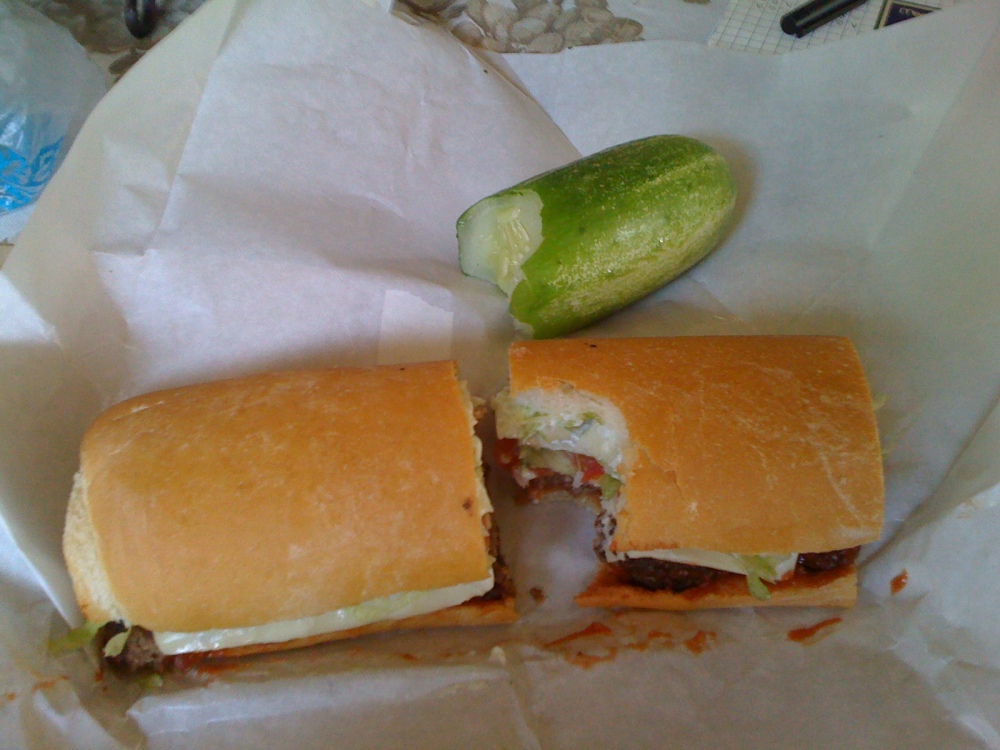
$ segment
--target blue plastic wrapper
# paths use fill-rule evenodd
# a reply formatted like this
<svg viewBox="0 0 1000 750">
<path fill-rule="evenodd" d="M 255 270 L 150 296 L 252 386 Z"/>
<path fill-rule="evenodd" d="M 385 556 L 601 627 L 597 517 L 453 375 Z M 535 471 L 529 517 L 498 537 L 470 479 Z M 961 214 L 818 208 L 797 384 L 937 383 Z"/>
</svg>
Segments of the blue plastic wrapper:
<svg viewBox="0 0 1000 750">
<path fill-rule="evenodd" d="M 93 107 L 106 91 L 104 75 L 69 32 L 19 0 L 0 0 L 0 240 L 7 239 L 19 229 L 10 220 L 15 214 L 26 222 L 25 208 L 35 202 L 57 168 L 76 133 Z"/>
</svg>

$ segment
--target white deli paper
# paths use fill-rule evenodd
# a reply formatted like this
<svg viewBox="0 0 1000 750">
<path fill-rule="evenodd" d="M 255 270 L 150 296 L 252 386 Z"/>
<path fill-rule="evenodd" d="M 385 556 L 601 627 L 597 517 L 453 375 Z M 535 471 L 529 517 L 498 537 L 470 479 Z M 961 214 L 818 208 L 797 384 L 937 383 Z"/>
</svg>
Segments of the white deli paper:
<svg viewBox="0 0 1000 750">
<path fill-rule="evenodd" d="M 975 2 L 853 40 L 772 59 L 675 42 L 649 42 L 482 60 L 432 25 L 413 25 L 364 3 L 213 0 L 146 56 L 95 110 L 0 274 L 0 509 L 4 523 L 0 623 L 0 733 L 10 747 L 788 747 L 1000 747 L 1000 629 L 997 619 L 1000 452 L 1000 329 L 998 219 L 1000 8 Z M 717 146 L 733 163 L 741 195 L 737 227 L 713 256 L 664 290 L 587 331 L 588 336 L 820 332 L 852 335 L 879 395 L 888 487 L 886 537 L 865 551 L 859 606 L 849 611 L 760 609 L 687 614 L 580 611 L 570 601 L 594 570 L 589 513 L 567 506 L 516 507 L 499 492 L 496 510 L 524 617 L 513 627 L 388 635 L 255 659 L 146 691 L 101 674 L 83 653 L 48 657 L 44 642 L 77 615 L 58 545 L 81 432 L 99 410 L 124 397 L 162 387 L 267 369 L 454 356 L 475 394 L 486 397 L 504 384 L 506 347 L 513 335 L 501 293 L 458 270 L 453 222 L 477 198 L 581 154 L 656 131 L 689 133 Z"/>
</svg>

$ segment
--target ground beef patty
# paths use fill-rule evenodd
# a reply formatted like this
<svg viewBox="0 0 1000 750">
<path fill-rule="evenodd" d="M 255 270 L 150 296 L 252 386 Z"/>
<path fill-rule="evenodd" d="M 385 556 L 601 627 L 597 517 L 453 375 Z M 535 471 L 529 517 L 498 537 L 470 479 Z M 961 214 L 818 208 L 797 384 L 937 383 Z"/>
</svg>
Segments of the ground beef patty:
<svg viewBox="0 0 1000 750">
<path fill-rule="evenodd" d="M 818 573 L 830 571 L 853 564 L 856 560 L 860 550 L 860 546 L 846 549 L 817 553 L 806 553 L 798 555 L 796 573 Z"/>
<path fill-rule="evenodd" d="M 650 558 L 630 558 L 613 563 L 614 567 L 624 573 L 630 583 L 645 589 L 657 591 L 668 590 L 674 593 L 678 593 L 706 585 L 724 575 L 736 575 L 710 568 Z M 795 571 L 795 575 L 809 575 L 831 571 L 853 564 L 858 555 L 860 547 L 818 553 L 808 553 L 799 555 Z"/>
<path fill-rule="evenodd" d="M 705 585 L 716 579 L 724 573 L 716 569 L 649 558 L 628 558 L 613 564 L 620 570 L 624 571 L 631 583 L 643 588 L 656 591 L 666 589 L 676 593 Z"/>
<path fill-rule="evenodd" d="M 157 646 L 152 632 L 134 625 L 129 632 L 125 645 L 117 656 L 104 656 L 108 665 L 116 672 L 127 675 L 151 672 L 162 674 L 166 671 L 170 657 L 166 657 Z M 120 622 L 108 622 L 98 630 L 96 641 L 99 651 L 103 652 L 104 647 L 111 638 L 126 631 L 126 626 Z"/>
</svg>

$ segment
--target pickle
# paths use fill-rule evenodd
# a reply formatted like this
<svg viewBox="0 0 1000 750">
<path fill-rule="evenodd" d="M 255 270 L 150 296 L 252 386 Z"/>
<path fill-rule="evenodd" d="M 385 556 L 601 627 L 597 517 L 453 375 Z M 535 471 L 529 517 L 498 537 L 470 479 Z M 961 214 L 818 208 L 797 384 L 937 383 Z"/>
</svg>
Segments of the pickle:
<svg viewBox="0 0 1000 750">
<path fill-rule="evenodd" d="M 462 272 L 495 284 L 509 297 L 509 310 L 519 331 L 541 339 L 565 334 L 602 319 L 658 289 L 701 260 L 717 246 L 726 231 L 735 206 L 736 190 L 729 166 L 719 153 L 702 141 L 679 135 L 659 135 L 622 144 L 537 176 L 481 200 L 465 211 L 456 223 Z"/>
</svg>

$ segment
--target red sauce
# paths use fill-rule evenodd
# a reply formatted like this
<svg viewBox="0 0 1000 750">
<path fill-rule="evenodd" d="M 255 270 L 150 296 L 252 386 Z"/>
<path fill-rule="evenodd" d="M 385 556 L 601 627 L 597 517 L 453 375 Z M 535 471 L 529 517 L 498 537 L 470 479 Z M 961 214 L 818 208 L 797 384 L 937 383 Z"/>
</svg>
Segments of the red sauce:
<svg viewBox="0 0 1000 750">
<path fill-rule="evenodd" d="M 65 676 L 60 676 L 60 677 L 44 680 L 35 683 L 32 688 L 33 691 L 45 690 L 54 686 L 63 680 L 68 680 L 69 678 Z"/>
<path fill-rule="evenodd" d="M 797 642 L 802 642 L 812 638 L 821 630 L 842 622 L 842 617 L 833 617 L 815 624 L 812 626 L 796 629 L 789 631 L 787 635 L 788 639 Z"/>
<path fill-rule="evenodd" d="M 894 596 L 904 589 L 908 582 L 908 571 L 905 569 L 892 579 L 890 585 L 891 592 Z"/>
<path fill-rule="evenodd" d="M 684 645 L 694 654 L 700 654 L 713 646 L 716 638 L 715 633 L 708 631 L 699 631 L 694 636 L 684 641 Z"/>
<path fill-rule="evenodd" d="M 196 671 L 205 675 L 217 675 L 236 670 L 240 667 L 237 662 L 213 660 L 208 660 L 197 666 Z"/>
<path fill-rule="evenodd" d="M 588 626 L 581 630 L 545 644 L 549 648 L 565 644 L 577 639 L 594 635 L 607 635 L 613 632 L 611 628 L 599 622 L 593 622 Z"/>
<path fill-rule="evenodd" d="M 171 667 L 179 672 L 190 672 L 203 675 L 216 675 L 235 670 L 239 668 L 239 662 L 218 656 L 218 652 L 209 651 L 175 655 L 170 657 Z"/>
<path fill-rule="evenodd" d="M 519 445 L 517 440 L 513 438 L 499 438 L 495 444 L 495 457 L 498 463 L 506 469 L 511 470 L 517 466 L 520 462 L 519 457 Z"/>
<path fill-rule="evenodd" d="M 606 654 L 600 655 L 587 654 L 580 652 L 565 657 L 567 661 L 582 668 L 588 669 L 594 666 L 595 664 L 612 660 L 617 656 L 617 648 L 611 647 Z"/>
<path fill-rule="evenodd" d="M 419 661 L 418 657 L 412 654 L 408 653 L 400 653 L 396 655 L 403 660 L 414 662 Z"/>
</svg>

